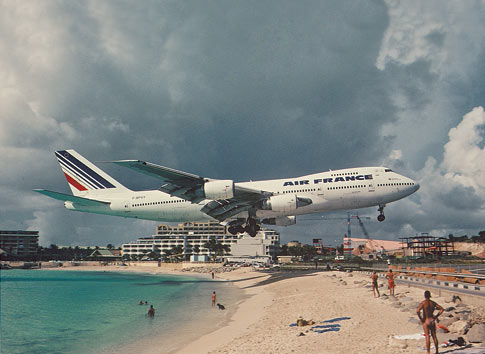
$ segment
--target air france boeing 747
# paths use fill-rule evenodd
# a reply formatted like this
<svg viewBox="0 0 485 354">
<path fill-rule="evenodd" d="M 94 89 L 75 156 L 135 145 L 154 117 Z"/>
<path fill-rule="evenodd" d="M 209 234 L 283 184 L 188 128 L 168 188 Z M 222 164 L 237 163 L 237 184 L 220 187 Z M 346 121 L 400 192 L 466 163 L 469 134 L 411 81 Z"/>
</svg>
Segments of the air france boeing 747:
<svg viewBox="0 0 485 354">
<path fill-rule="evenodd" d="M 293 178 L 260 181 L 240 182 L 207 178 L 138 160 L 111 161 L 118 165 L 130 168 L 161 180 L 162 186 L 157 190 L 134 191 L 125 187 L 72 149 L 55 152 L 73 195 L 38 189 L 34 191 L 64 202 L 65 208 L 77 211 L 159 221 L 192 221 L 215 220 L 229 224 L 229 232 L 234 234 L 246 232 L 254 237 L 260 229 L 260 224 L 287 226 L 295 224 L 297 215 L 338 210 L 345 210 L 378 206 L 379 214 L 377 218 L 381 222 L 385 219 L 383 211 L 386 204 L 406 197 L 419 190 L 419 184 L 407 177 L 400 175 L 385 167 L 361 167 L 329 171 Z"/>
</svg>

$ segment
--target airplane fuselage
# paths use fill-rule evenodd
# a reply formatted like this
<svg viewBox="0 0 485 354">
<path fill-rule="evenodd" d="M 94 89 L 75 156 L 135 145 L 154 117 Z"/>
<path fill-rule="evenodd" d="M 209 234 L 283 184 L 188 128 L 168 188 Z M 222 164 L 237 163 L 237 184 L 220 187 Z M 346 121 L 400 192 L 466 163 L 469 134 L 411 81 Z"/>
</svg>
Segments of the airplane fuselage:
<svg viewBox="0 0 485 354">
<path fill-rule="evenodd" d="M 292 210 L 279 211 L 258 209 L 255 216 L 260 219 L 299 215 L 337 210 L 345 210 L 362 208 L 386 204 L 403 198 L 413 193 L 419 188 L 419 184 L 407 177 L 398 174 L 384 167 L 361 167 L 323 172 L 299 177 L 273 180 L 235 183 L 234 185 L 272 192 L 274 196 L 291 195 L 311 200 L 311 204 L 302 206 Z M 71 210 L 159 221 L 188 221 L 195 220 L 200 221 L 213 219 L 201 210 L 210 200 L 204 200 L 198 203 L 194 203 L 168 194 L 158 190 L 134 191 L 127 190 L 115 191 L 98 190 L 89 192 L 89 197 L 108 202 L 110 204 L 91 206 L 78 206 L 75 202 L 65 201 L 65 207 Z M 249 212 L 245 211 L 231 218 L 248 218 Z"/>
</svg>

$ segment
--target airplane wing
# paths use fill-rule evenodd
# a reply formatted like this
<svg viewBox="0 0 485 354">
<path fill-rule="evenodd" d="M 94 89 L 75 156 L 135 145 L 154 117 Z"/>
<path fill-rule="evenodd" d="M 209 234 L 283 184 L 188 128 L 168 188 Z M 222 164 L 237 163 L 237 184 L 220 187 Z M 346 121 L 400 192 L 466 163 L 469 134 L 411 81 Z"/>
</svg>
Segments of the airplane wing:
<svg viewBox="0 0 485 354">
<path fill-rule="evenodd" d="M 193 203 L 198 203 L 203 200 L 207 199 L 204 193 L 204 183 L 218 180 L 203 177 L 150 163 L 138 160 L 123 160 L 121 161 L 111 161 L 115 164 L 133 169 L 144 174 L 163 180 L 164 184 L 160 188 L 160 190 L 171 195 L 187 200 Z M 213 200 L 206 204 L 201 210 L 208 215 L 220 221 L 224 220 L 254 207 L 257 203 L 271 195 L 271 192 L 264 191 L 241 186 L 234 182 L 234 197 L 227 199 L 223 199 Z"/>
<path fill-rule="evenodd" d="M 55 199 L 63 201 L 69 201 L 75 203 L 79 205 L 88 206 L 93 206 L 108 205 L 111 203 L 92 199 L 85 198 L 67 194 L 52 191 L 41 189 L 34 189 L 33 191 L 37 192 Z"/>
</svg>

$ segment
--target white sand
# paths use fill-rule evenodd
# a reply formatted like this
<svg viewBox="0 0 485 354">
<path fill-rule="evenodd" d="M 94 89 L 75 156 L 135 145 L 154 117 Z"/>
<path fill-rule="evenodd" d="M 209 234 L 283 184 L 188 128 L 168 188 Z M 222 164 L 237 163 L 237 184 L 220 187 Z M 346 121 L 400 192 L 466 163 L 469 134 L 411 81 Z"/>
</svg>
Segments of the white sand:
<svg viewBox="0 0 485 354">
<path fill-rule="evenodd" d="M 244 303 L 227 326 L 196 341 L 177 353 L 209 353 L 213 354 L 232 353 L 329 353 L 426 353 L 424 336 L 419 339 L 398 340 L 391 338 L 395 335 L 414 335 L 423 333 L 422 326 L 417 322 L 416 307 L 405 311 L 395 307 L 396 303 L 395 299 L 374 298 L 371 289 L 362 285 L 361 281 L 367 281 L 370 277 L 359 273 L 320 272 L 311 274 L 288 278 L 262 286 L 248 289 L 253 295 L 251 299 Z M 340 324 L 340 331 L 317 333 L 310 330 L 310 326 L 292 327 L 288 325 L 295 322 L 300 315 L 307 320 L 311 319 L 317 322 L 342 317 L 351 317 L 334 323 Z M 411 297 L 417 302 L 423 300 L 423 290 L 398 284 L 395 293 L 397 300 Z M 260 272 L 231 274 L 232 278 L 258 276 Z M 434 300 L 446 307 L 445 300 L 432 292 Z M 439 345 L 449 338 L 451 334 L 439 334 Z M 389 293 L 386 286 L 381 288 L 381 293 Z"/>
<path fill-rule="evenodd" d="M 426 353 L 424 336 L 420 339 L 394 340 L 393 335 L 415 335 L 423 332 L 422 327 L 417 321 L 416 307 L 405 311 L 395 306 L 395 299 L 374 298 L 371 289 L 363 285 L 361 281 L 370 281 L 369 276 L 360 273 L 324 272 L 309 273 L 291 272 L 275 274 L 282 279 L 272 282 L 263 282 L 271 277 L 268 274 L 251 270 L 250 268 L 242 268 L 229 273 L 216 274 L 216 277 L 231 280 L 249 295 L 247 299 L 241 303 L 227 325 L 194 341 L 176 352 L 177 354 L 202 353 L 220 354 L 225 353 L 318 353 L 326 354 L 353 353 Z M 339 331 L 322 333 L 317 333 L 310 330 L 311 326 L 297 327 L 290 327 L 290 323 L 295 323 L 299 315 L 308 320 L 313 319 L 317 325 L 322 325 L 321 321 L 342 317 L 351 317 L 334 323 L 340 325 Z M 395 291 L 396 299 L 412 297 L 416 301 L 423 300 L 423 290 L 398 283 Z M 445 307 L 444 297 L 438 297 L 430 288 L 434 300 Z M 147 352 L 158 353 L 160 347 L 155 345 Z M 388 294 L 387 285 L 381 288 L 381 294 Z M 447 338 L 447 334 L 440 336 L 440 344 Z M 156 268 L 152 271 L 167 273 L 166 268 L 162 271 Z M 117 268 L 111 269 L 103 267 L 103 270 L 120 270 Z"/>
</svg>

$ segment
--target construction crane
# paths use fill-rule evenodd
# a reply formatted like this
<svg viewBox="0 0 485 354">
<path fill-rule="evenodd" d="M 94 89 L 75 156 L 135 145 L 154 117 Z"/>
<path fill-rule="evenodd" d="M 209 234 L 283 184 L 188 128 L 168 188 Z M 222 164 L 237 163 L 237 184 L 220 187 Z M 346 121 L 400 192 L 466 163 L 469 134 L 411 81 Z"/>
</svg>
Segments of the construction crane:
<svg viewBox="0 0 485 354">
<path fill-rule="evenodd" d="M 345 257 L 348 258 L 351 256 L 352 249 L 351 244 L 351 218 L 357 219 L 362 230 L 366 238 L 371 239 L 363 223 L 362 219 L 371 219 L 367 216 L 351 215 L 349 211 L 347 214 L 347 218 L 341 217 L 324 218 L 324 217 L 316 219 L 304 219 L 307 220 L 342 220 L 347 219 L 347 234 L 344 238 L 343 247 L 344 245 L 343 252 Z"/>
<path fill-rule="evenodd" d="M 304 219 L 307 220 L 323 220 L 321 221 L 330 220 L 347 220 L 347 237 L 350 238 L 351 236 L 351 218 L 353 218 L 357 219 L 362 230 L 364 234 L 367 239 L 371 239 L 363 223 L 362 219 L 367 219 L 367 220 L 371 219 L 371 218 L 367 216 L 351 215 L 349 211 L 346 217 L 334 217 L 328 218 L 324 217 L 318 218 L 314 218 Z"/>
</svg>

